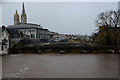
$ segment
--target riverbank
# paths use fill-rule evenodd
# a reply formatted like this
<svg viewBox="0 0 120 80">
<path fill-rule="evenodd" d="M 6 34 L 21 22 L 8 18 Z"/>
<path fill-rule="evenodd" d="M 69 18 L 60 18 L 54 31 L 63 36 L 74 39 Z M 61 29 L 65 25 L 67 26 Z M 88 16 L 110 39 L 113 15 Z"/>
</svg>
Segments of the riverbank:
<svg viewBox="0 0 120 80">
<path fill-rule="evenodd" d="M 65 54 L 70 53 L 115 53 L 115 51 L 116 47 L 108 46 L 110 47 L 106 46 L 72 46 L 68 45 L 70 46 L 60 45 L 49 45 L 45 46 L 16 46 L 9 49 L 9 53 L 16 53 L 14 54 L 19 53 L 67 53 Z"/>
</svg>

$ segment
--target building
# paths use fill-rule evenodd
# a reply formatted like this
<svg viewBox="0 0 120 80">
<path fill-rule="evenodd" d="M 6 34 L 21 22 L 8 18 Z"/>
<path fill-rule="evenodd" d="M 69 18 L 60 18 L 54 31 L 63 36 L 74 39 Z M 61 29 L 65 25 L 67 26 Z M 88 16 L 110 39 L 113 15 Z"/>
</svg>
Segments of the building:
<svg viewBox="0 0 120 80">
<path fill-rule="evenodd" d="M 64 34 L 57 34 L 52 37 L 52 41 L 59 42 L 67 42 L 68 37 Z"/>
<path fill-rule="evenodd" d="M 2 26 L 2 33 L 0 37 L 1 37 L 1 40 L 2 40 L 1 50 L 6 51 L 9 49 L 9 37 L 11 36 L 9 34 L 8 31 L 6 30 L 5 26 Z M 1 29 L 1 28 L 0 29 Z M 1 30 L 0 30 L 1 31 Z M 1 42 L 1 41 L 0 42 Z"/>
<path fill-rule="evenodd" d="M 6 28 L 8 29 L 12 29 L 10 30 L 17 29 L 18 31 L 18 32 L 23 34 L 24 36 L 24 38 L 32 39 L 36 39 L 47 40 L 50 38 L 49 31 L 50 30 L 42 28 L 42 26 L 35 24 L 26 23 L 26 24 L 12 25 L 10 25 Z"/>
<path fill-rule="evenodd" d="M 27 22 L 27 16 L 25 12 L 24 3 L 23 4 L 21 17 L 21 24 L 26 24 Z"/>
<path fill-rule="evenodd" d="M 28 39 L 35 40 L 33 41 L 37 40 L 38 42 L 41 41 L 49 41 L 50 37 L 49 31 L 50 32 L 49 30 L 44 28 L 40 25 L 31 23 L 27 23 L 27 16 L 25 10 L 24 4 L 23 2 L 22 7 L 21 21 L 20 23 L 19 15 L 17 11 L 17 9 L 14 15 L 14 25 L 10 25 L 6 28 L 10 31 L 11 29 L 11 31 L 16 30 L 18 30 L 19 33 L 23 35 L 25 39 L 27 38 Z"/>
<path fill-rule="evenodd" d="M 27 23 L 27 16 L 25 12 L 24 4 L 23 2 L 22 9 L 21 20 L 21 24 L 19 19 L 19 15 L 17 11 L 16 9 L 16 13 L 14 15 L 14 25 L 25 24 Z"/>
<path fill-rule="evenodd" d="M 0 26 L 0 55 L 4 54 L 8 54 L 9 44 L 9 35 L 5 27 L 6 26 L 2 26 L 1 28 Z"/>
</svg>

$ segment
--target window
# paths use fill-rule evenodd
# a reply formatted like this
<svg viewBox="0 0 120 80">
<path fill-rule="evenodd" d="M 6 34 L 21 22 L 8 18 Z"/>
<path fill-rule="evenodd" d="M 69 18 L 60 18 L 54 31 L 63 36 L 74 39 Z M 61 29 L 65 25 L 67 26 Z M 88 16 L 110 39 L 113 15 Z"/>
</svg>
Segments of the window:
<svg viewBox="0 0 120 80">
<path fill-rule="evenodd" d="M 35 34 L 31 34 L 31 38 L 35 38 Z"/>
<path fill-rule="evenodd" d="M 27 38 L 30 38 L 30 35 L 26 35 Z"/>
</svg>

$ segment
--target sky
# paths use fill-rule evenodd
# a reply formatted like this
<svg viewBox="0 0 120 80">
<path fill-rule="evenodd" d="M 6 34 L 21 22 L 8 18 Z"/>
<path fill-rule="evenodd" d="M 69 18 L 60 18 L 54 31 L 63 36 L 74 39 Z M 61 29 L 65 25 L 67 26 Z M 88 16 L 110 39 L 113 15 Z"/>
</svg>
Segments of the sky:
<svg viewBox="0 0 120 80">
<path fill-rule="evenodd" d="M 51 30 L 49 31 L 57 32 L 63 34 L 77 34 L 86 35 L 84 34 L 90 35 L 94 32 L 97 27 L 95 25 L 95 21 L 99 13 L 112 10 L 117 10 L 118 8 L 118 3 L 116 2 L 25 2 L 25 10 L 27 15 L 27 19 L 28 23 L 33 23 L 42 25 L 45 28 Z M 16 9 L 18 12 L 19 16 L 21 16 L 22 10 L 22 2 L 3 2 L 2 5 L 2 25 L 8 26 L 9 25 L 13 25 L 14 23 L 14 16 Z"/>
</svg>

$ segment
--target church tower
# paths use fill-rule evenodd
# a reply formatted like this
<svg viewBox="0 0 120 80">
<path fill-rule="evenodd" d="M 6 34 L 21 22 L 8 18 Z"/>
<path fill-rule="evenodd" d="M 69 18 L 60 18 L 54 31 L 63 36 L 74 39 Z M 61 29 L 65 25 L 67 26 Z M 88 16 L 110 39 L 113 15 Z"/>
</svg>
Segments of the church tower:
<svg viewBox="0 0 120 80">
<path fill-rule="evenodd" d="M 21 20 L 21 24 L 26 24 L 27 22 L 27 17 L 25 11 L 24 4 L 23 2 L 22 9 Z"/>
<path fill-rule="evenodd" d="M 19 23 L 19 16 L 17 11 L 16 9 L 16 13 L 14 15 L 14 25 L 18 25 Z"/>
</svg>

